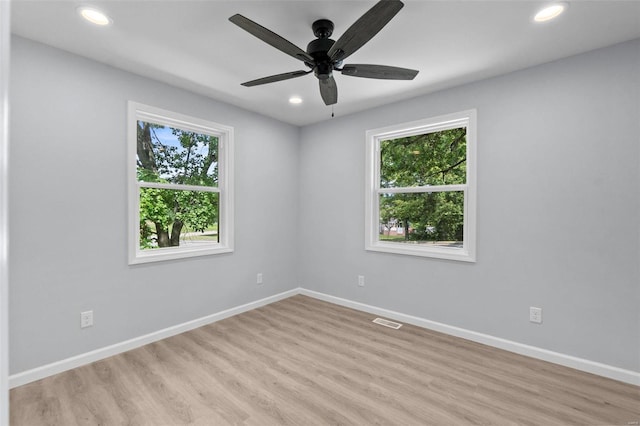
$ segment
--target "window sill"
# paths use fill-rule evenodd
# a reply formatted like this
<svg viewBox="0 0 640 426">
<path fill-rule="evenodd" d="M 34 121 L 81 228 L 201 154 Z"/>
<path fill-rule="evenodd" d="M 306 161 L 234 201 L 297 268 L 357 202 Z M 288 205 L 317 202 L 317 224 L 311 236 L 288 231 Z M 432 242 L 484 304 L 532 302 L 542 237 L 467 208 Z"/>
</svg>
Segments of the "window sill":
<svg viewBox="0 0 640 426">
<path fill-rule="evenodd" d="M 216 245 L 214 246 L 192 248 L 161 248 L 136 252 L 134 256 L 129 259 L 129 265 L 139 264 L 163 261 L 196 257 L 221 254 L 226 253 L 230 253 L 234 251 L 234 249 L 230 247 Z"/>
<path fill-rule="evenodd" d="M 379 242 L 365 246 L 365 250 L 387 253 L 425 257 L 458 261 L 469 262 L 476 262 L 475 256 L 466 249 L 437 247 L 428 247 L 415 245 L 399 244 Z"/>
</svg>

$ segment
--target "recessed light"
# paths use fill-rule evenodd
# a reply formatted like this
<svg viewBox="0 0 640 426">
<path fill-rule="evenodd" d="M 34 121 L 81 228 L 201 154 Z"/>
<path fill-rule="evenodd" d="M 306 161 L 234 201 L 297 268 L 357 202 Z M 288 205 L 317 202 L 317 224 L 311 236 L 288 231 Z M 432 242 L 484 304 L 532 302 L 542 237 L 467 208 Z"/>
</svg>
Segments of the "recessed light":
<svg viewBox="0 0 640 426">
<path fill-rule="evenodd" d="M 294 104 L 300 104 L 304 101 L 298 96 L 293 96 L 289 98 L 289 103 Z"/>
<path fill-rule="evenodd" d="M 568 4 L 563 2 L 559 3 L 554 3 L 546 6 L 539 11 L 537 13 L 534 17 L 534 22 L 545 22 L 553 19 L 557 17 L 567 8 Z"/>
<path fill-rule="evenodd" d="M 96 25 L 103 26 L 109 25 L 112 21 L 106 14 L 99 10 L 93 7 L 78 7 L 78 12 L 83 18 L 92 23 Z"/>
</svg>

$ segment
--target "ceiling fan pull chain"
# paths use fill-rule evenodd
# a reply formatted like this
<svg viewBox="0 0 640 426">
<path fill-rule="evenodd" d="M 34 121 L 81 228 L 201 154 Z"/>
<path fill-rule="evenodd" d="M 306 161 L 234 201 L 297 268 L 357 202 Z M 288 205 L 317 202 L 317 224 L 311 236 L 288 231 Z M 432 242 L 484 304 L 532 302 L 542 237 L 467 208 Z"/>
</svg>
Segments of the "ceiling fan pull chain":
<svg viewBox="0 0 640 426">
<path fill-rule="evenodd" d="M 331 108 L 332 110 L 331 117 L 334 118 L 334 107 L 332 104 Z"/>
</svg>

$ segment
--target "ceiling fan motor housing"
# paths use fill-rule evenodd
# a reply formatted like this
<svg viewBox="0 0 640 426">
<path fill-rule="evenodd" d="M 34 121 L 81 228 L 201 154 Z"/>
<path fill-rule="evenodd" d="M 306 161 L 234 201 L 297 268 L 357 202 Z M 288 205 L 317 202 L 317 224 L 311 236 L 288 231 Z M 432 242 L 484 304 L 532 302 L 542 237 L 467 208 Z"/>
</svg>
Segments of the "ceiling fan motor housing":
<svg viewBox="0 0 640 426">
<path fill-rule="evenodd" d="M 314 68 L 314 73 L 318 79 L 325 80 L 331 77 L 334 66 L 327 53 L 335 42 L 334 40 L 329 38 L 333 32 L 334 26 L 332 21 L 325 19 L 321 19 L 315 21 L 312 25 L 312 30 L 317 38 L 309 43 L 306 50 L 308 54 L 314 58 L 315 64 L 306 63 L 309 67 Z"/>
</svg>

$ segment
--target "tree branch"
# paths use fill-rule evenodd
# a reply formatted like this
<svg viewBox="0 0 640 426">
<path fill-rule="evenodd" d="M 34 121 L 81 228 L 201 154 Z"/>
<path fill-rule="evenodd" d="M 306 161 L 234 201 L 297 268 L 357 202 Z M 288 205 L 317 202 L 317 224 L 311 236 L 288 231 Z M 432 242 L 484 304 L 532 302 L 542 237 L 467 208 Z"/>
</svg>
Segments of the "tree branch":
<svg viewBox="0 0 640 426">
<path fill-rule="evenodd" d="M 446 168 L 427 176 L 427 178 L 432 177 L 439 174 L 442 174 L 444 179 L 444 175 L 448 172 L 452 170 L 459 165 L 465 162 L 466 162 L 466 158 L 465 158 Z"/>
</svg>

